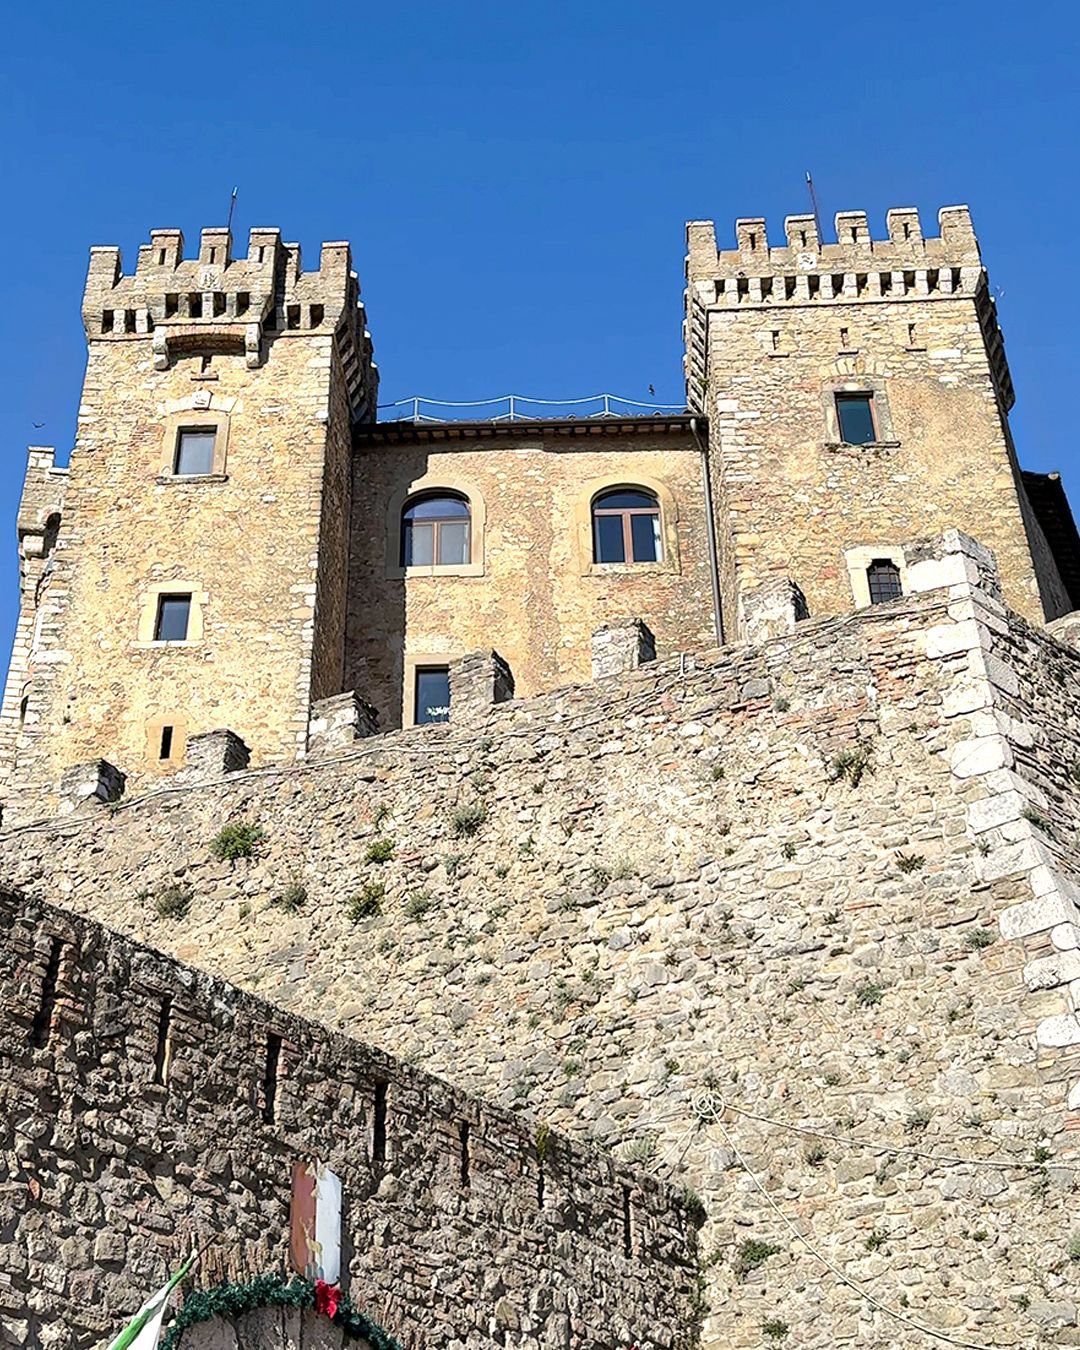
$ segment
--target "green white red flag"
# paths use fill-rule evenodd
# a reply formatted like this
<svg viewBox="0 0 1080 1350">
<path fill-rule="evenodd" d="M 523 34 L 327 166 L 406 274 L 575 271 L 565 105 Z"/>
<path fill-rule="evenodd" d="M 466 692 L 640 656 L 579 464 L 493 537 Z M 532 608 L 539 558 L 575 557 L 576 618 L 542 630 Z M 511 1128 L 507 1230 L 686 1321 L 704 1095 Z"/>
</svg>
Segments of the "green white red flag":
<svg viewBox="0 0 1080 1350">
<path fill-rule="evenodd" d="M 198 1256 L 193 1255 L 143 1306 L 130 1322 L 109 1345 L 108 1350 L 157 1350 L 163 1320 L 174 1290 L 190 1271 Z"/>
</svg>

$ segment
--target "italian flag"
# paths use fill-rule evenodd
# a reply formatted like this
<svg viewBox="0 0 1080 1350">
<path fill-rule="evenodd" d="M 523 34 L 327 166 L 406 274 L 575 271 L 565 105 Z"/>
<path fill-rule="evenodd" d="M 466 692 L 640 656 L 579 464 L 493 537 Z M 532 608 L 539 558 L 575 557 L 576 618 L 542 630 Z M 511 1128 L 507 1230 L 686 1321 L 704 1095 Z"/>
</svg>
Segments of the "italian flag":
<svg viewBox="0 0 1080 1350">
<path fill-rule="evenodd" d="M 107 1350 L 155 1350 L 158 1344 L 162 1322 L 172 1294 L 176 1287 L 188 1274 L 197 1259 L 194 1254 L 143 1306 L 123 1331 L 110 1344 Z"/>
</svg>

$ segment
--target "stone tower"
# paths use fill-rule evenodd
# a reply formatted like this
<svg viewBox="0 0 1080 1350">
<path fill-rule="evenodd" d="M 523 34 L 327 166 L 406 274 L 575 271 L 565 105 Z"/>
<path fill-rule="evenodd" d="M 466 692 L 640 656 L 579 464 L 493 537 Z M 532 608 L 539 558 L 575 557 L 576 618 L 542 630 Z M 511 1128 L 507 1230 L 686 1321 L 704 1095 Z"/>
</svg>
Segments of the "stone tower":
<svg viewBox="0 0 1080 1350">
<path fill-rule="evenodd" d="M 104 758 L 143 784 L 182 761 L 189 736 L 228 726 L 250 746 L 253 762 L 281 762 L 305 751 L 311 701 L 341 691 L 345 615 L 352 425 L 374 417 L 377 378 L 347 243 L 324 243 L 318 271 L 302 272 L 299 245 L 283 243 L 277 229 L 252 229 L 246 259 L 233 259 L 228 230 L 205 229 L 196 258 L 186 259 L 178 230 L 153 230 L 132 275 L 123 275 L 118 248 L 93 248 L 83 302 L 88 359 L 75 443 L 67 473 L 54 469 L 51 451 L 32 450 L 19 523 L 22 567 L 21 614 L 0 726 L 0 751 L 15 793 L 48 791 L 68 766 Z"/>
<path fill-rule="evenodd" d="M 992 547 L 999 562 L 1007 602 L 1038 624 L 1072 609 L 1020 476 L 1007 418 L 1015 397 L 992 298 L 967 207 L 942 208 L 939 237 L 925 238 L 915 209 L 890 210 L 886 240 L 871 239 L 865 212 L 843 212 L 835 217 L 837 243 L 822 242 L 814 216 L 787 217 L 785 246 L 770 247 L 763 218 L 736 221 L 737 248 L 718 252 L 713 222 L 689 222 L 685 334 L 688 406 L 708 414 L 724 609 L 729 639 L 747 636 L 772 582 L 796 582 L 813 613 L 839 613 L 869 602 L 868 569 L 879 566 L 903 588 L 902 539 L 958 527 Z"/>
</svg>

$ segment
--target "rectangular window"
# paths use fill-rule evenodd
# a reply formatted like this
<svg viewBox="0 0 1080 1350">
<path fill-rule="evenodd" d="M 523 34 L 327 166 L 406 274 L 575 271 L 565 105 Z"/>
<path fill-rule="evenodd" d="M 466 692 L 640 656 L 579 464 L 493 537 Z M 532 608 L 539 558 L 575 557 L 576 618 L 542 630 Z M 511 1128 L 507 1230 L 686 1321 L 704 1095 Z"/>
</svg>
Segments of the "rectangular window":
<svg viewBox="0 0 1080 1350">
<path fill-rule="evenodd" d="M 626 556 L 622 515 L 613 514 L 596 514 L 594 518 L 595 540 L 595 561 L 602 563 L 622 563 L 626 561 Z"/>
<path fill-rule="evenodd" d="M 430 667 L 416 669 L 415 696 L 415 711 L 414 720 L 417 725 L 433 723 L 446 723 L 449 719 L 450 692 L 449 679 L 449 669 L 445 667 L 434 668 Z"/>
<path fill-rule="evenodd" d="M 187 476 L 213 473 L 214 463 L 214 451 L 216 436 L 216 429 L 211 427 L 181 428 L 178 433 L 173 472 L 177 476 Z"/>
<path fill-rule="evenodd" d="M 187 640 L 191 602 L 191 594 L 159 596 L 157 613 L 154 632 L 154 640 L 158 642 L 183 641 Z"/>
<path fill-rule="evenodd" d="M 440 565 L 460 565 L 468 562 L 468 549 L 469 521 L 446 521 L 440 523 L 438 532 L 439 556 L 438 560 Z"/>
<path fill-rule="evenodd" d="M 434 562 L 434 527 L 431 523 L 413 522 L 407 526 L 404 536 L 404 545 L 403 566 L 431 566 Z"/>
<path fill-rule="evenodd" d="M 852 445 L 869 444 L 877 440 L 873 406 L 873 395 L 869 393 L 838 393 L 834 395 L 841 442 Z"/>
<path fill-rule="evenodd" d="M 633 558 L 634 562 L 654 562 L 660 560 L 660 519 L 658 514 L 636 513 L 629 516 L 632 540 Z"/>
</svg>

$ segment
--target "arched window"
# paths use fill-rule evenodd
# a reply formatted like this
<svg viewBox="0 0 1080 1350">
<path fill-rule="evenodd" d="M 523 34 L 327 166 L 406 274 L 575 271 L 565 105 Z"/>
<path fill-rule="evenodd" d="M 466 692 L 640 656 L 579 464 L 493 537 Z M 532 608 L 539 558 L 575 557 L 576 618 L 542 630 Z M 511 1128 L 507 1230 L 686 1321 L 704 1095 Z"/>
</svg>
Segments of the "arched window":
<svg viewBox="0 0 1080 1350">
<path fill-rule="evenodd" d="M 894 599 L 902 594 L 901 581 L 899 567 L 891 559 L 873 559 L 869 565 L 866 572 L 871 604 L 878 604 Z"/>
<path fill-rule="evenodd" d="M 603 493 L 594 498 L 592 506 L 593 541 L 593 557 L 595 563 L 660 562 L 662 557 L 660 510 L 658 500 L 652 493 L 636 488 L 618 488 Z"/>
<path fill-rule="evenodd" d="M 440 491 L 416 496 L 406 503 L 402 516 L 401 565 L 420 567 L 461 565 L 470 562 L 470 512 L 468 500 L 461 496 Z"/>
</svg>

